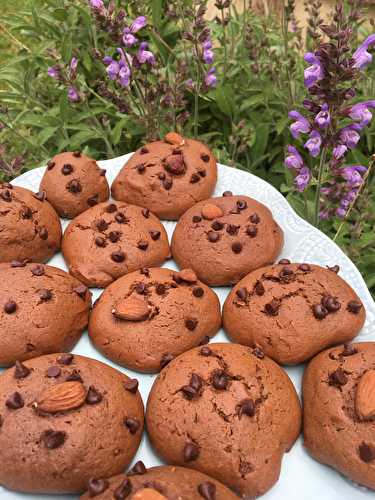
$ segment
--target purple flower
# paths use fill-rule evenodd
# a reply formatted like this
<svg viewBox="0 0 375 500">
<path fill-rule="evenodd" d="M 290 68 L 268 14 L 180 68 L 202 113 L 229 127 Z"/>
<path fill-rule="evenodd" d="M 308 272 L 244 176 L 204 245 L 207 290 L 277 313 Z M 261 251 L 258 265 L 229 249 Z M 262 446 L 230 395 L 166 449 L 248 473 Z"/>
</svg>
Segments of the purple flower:
<svg viewBox="0 0 375 500">
<path fill-rule="evenodd" d="M 205 76 L 205 83 L 206 87 L 210 88 L 211 87 L 215 87 L 217 83 L 217 78 L 215 74 L 216 71 L 217 70 L 213 67 L 209 69 Z"/>
<path fill-rule="evenodd" d="M 371 100 L 356 104 L 350 107 L 346 112 L 350 118 L 359 123 L 360 127 L 362 128 L 369 124 L 372 118 L 372 114 L 369 108 L 375 109 L 375 100 Z"/>
<path fill-rule="evenodd" d="M 289 118 L 293 119 L 294 121 L 290 127 L 291 132 L 294 138 L 298 138 L 301 133 L 309 133 L 311 129 L 310 123 L 309 122 L 303 115 L 298 112 L 293 110 L 289 112 Z"/>
<path fill-rule="evenodd" d="M 321 111 L 316 115 L 315 119 L 315 123 L 321 128 L 325 128 L 329 126 L 330 122 L 330 114 L 328 108 L 328 106 L 325 102 L 321 107 Z"/>
<path fill-rule="evenodd" d="M 304 55 L 304 60 L 312 65 L 305 69 L 304 74 L 304 83 L 307 88 L 309 88 L 314 85 L 318 81 L 324 79 L 324 72 L 320 60 L 313 53 L 309 52 Z"/>
<path fill-rule="evenodd" d="M 319 133 L 315 130 L 313 130 L 310 134 L 308 139 L 304 145 L 305 148 L 308 149 L 311 156 L 314 157 L 318 156 L 320 152 L 320 148 L 322 143 L 322 139 Z"/>
<path fill-rule="evenodd" d="M 141 42 L 139 50 L 137 54 L 137 58 L 140 64 L 142 64 L 146 63 L 151 64 L 151 65 L 155 63 L 155 58 L 152 52 L 148 50 L 148 43 L 146 42 Z"/>
<path fill-rule="evenodd" d="M 77 73 L 78 59 L 74 57 L 72 57 L 70 64 L 70 79 L 72 80 L 76 79 Z"/>
<path fill-rule="evenodd" d="M 130 47 L 134 45 L 137 41 L 137 38 L 131 33 L 129 28 L 124 28 L 123 33 L 123 39 L 122 37 L 123 42 L 126 47 Z"/>
<path fill-rule="evenodd" d="M 212 50 L 212 44 L 210 40 L 205 40 L 202 45 L 203 51 L 203 61 L 207 64 L 212 64 L 214 61 L 214 54 Z"/>
<path fill-rule="evenodd" d="M 369 47 L 375 44 L 375 33 L 368 37 L 353 54 L 353 58 L 354 62 L 353 67 L 360 69 L 362 69 L 369 64 L 372 60 L 372 55 L 368 51 Z"/>
<path fill-rule="evenodd" d="M 289 154 L 285 159 L 284 163 L 287 168 L 292 169 L 298 170 L 302 168 L 304 165 L 303 159 L 299 152 L 298 151 L 294 146 L 288 145 L 287 150 Z"/>
<path fill-rule="evenodd" d="M 145 16 L 140 16 L 134 20 L 130 27 L 130 31 L 131 33 L 135 33 L 137 32 L 147 25 L 147 20 Z"/>
<path fill-rule="evenodd" d="M 90 4 L 91 8 L 92 8 L 96 10 L 102 10 L 104 9 L 104 5 L 102 0 L 90 0 Z"/>
<path fill-rule="evenodd" d="M 360 140 L 360 136 L 358 132 L 357 133 L 358 127 L 358 125 L 354 124 L 342 128 L 339 134 L 339 135 L 341 142 L 350 149 L 354 149 L 359 141 Z"/>
<path fill-rule="evenodd" d="M 357 187 L 361 185 L 363 180 L 361 174 L 362 173 L 366 172 L 367 168 L 363 166 L 359 165 L 354 165 L 346 167 L 340 169 L 339 172 L 342 177 L 346 180 L 350 187 Z"/>
<path fill-rule="evenodd" d="M 118 48 L 117 51 L 120 55 L 120 59 L 117 63 L 112 57 L 107 56 L 102 60 L 107 66 L 106 70 L 109 78 L 112 80 L 117 80 L 122 87 L 126 87 L 130 85 L 131 71 L 130 66 L 132 62 L 131 55 L 127 54 L 120 48 Z"/>
<path fill-rule="evenodd" d="M 348 149 L 347 146 L 346 146 L 342 144 L 338 144 L 338 145 L 334 147 L 333 152 L 333 158 L 337 160 L 343 157 L 346 153 Z"/>
<path fill-rule="evenodd" d="M 294 182 L 297 191 L 302 192 L 306 189 L 309 183 L 311 178 L 311 174 L 310 170 L 307 166 L 303 166 L 299 171 L 298 175 L 295 177 Z"/>
<path fill-rule="evenodd" d="M 57 80 L 59 80 L 61 79 L 61 75 L 59 66 L 56 65 L 56 66 L 49 67 L 47 72 L 49 76 Z"/>
<path fill-rule="evenodd" d="M 81 99 L 77 90 L 74 86 L 70 86 L 68 89 L 68 99 L 72 102 L 77 102 Z"/>
<path fill-rule="evenodd" d="M 119 82 L 122 87 L 128 87 L 130 83 L 131 71 L 128 65 L 126 63 L 122 65 L 121 65 L 118 76 L 119 76 Z"/>
<path fill-rule="evenodd" d="M 110 57 L 106 57 L 102 60 L 107 66 L 106 70 L 109 78 L 114 81 L 117 77 L 120 69 L 120 67 L 117 61 L 116 61 Z"/>
<path fill-rule="evenodd" d="M 186 83 L 186 87 L 190 90 L 193 90 L 194 88 L 194 83 L 192 79 L 191 78 L 187 80 L 186 79 L 185 85 Z"/>
</svg>

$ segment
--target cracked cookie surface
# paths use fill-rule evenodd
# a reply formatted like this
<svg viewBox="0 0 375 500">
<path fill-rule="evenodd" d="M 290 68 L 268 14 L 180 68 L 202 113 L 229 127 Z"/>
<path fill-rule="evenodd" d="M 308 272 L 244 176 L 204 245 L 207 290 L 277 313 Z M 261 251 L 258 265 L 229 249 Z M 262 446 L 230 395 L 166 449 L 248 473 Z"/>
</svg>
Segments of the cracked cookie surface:
<svg viewBox="0 0 375 500">
<path fill-rule="evenodd" d="M 189 208 L 198 201 L 209 198 L 213 193 L 217 179 L 217 167 L 215 158 L 207 146 L 196 140 L 182 138 L 179 134 L 174 134 L 178 140 L 153 142 L 137 150 L 124 166 L 112 184 L 112 195 L 115 199 L 149 208 L 154 213 L 162 219 L 176 220 Z"/>
<path fill-rule="evenodd" d="M 70 351 L 78 340 L 88 323 L 89 312 L 91 304 L 91 294 L 79 281 L 63 271 L 51 266 L 40 264 L 24 264 L 20 262 L 14 261 L 10 263 L 0 263 L 0 322 L 1 326 L 0 347 L 0 366 L 9 366 L 17 361 L 21 361 L 49 353 L 64 351 Z"/>
<path fill-rule="evenodd" d="M 303 381 L 304 417 L 304 445 L 313 457 L 320 462 L 329 465 L 357 483 L 375 490 L 375 342 L 364 342 L 345 345 L 328 349 L 311 360 L 305 372 Z"/>
<path fill-rule="evenodd" d="M 34 493 L 76 493 L 85 491 L 90 477 L 109 477 L 122 472 L 129 464 L 138 449 L 143 429 L 143 404 L 136 386 L 129 386 L 131 380 L 124 374 L 100 362 L 80 356 L 65 353 L 48 355 L 33 359 L 9 369 L 0 376 L 0 485 L 13 490 Z"/>
<path fill-rule="evenodd" d="M 62 231 L 59 217 L 51 205 L 46 199 L 44 192 L 34 193 L 27 189 L 7 184 L 0 184 L 0 262 L 9 262 L 13 260 L 41 262 L 47 262 L 60 248 Z"/>
<path fill-rule="evenodd" d="M 252 349 L 236 344 L 214 344 L 189 350 L 169 363 L 158 376 L 149 395 L 146 416 L 148 432 L 155 450 L 169 463 L 196 469 L 218 479 L 242 495 L 251 497 L 263 494 L 278 480 L 283 454 L 292 447 L 300 432 L 301 412 L 299 400 L 293 385 L 285 372 L 259 349 Z"/>
<path fill-rule="evenodd" d="M 105 170 L 100 168 L 95 160 L 78 151 L 76 152 L 65 152 L 55 155 L 47 164 L 47 168 L 41 181 L 40 189 L 45 191 L 49 201 L 61 217 L 72 218 L 98 203 L 108 200 L 109 196 L 109 187 L 105 175 Z"/>
<path fill-rule="evenodd" d="M 217 296 L 211 289 L 199 281 L 193 271 L 185 270 L 181 273 L 166 269 L 152 268 L 134 272 L 117 280 L 105 290 L 96 304 L 90 317 L 89 332 L 92 341 L 103 354 L 119 364 L 139 371 L 152 372 L 160 370 L 166 357 L 174 357 L 209 340 L 219 330 L 221 323 L 220 303 Z"/>
<path fill-rule="evenodd" d="M 297 364 L 307 360 L 323 349 L 329 346 L 352 340 L 359 332 L 365 321 L 365 309 L 356 293 L 334 270 L 310 264 L 290 264 L 286 259 L 283 264 L 266 267 L 252 272 L 237 284 L 228 296 L 223 308 L 223 321 L 224 329 L 233 341 L 250 346 L 259 345 L 265 353 L 280 364 Z"/>
<path fill-rule="evenodd" d="M 237 496 L 225 486 L 218 481 L 198 471 L 181 467 L 171 466 L 162 466 L 146 469 L 140 461 L 127 473 L 110 478 L 109 481 L 93 480 L 89 482 L 89 490 L 80 499 L 86 500 L 94 496 L 99 500 L 112 500 L 116 498 L 115 493 L 125 492 L 124 498 L 131 500 L 238 500 Z"/>
<path fill-rule="evenodd" d="M 245 196 L 234 196 L 229 192 L 222 197 L 212 198 L 198 203 L 184 213 L 177 224 L 173 234 L 171 246 L 173 256 L 180 268 L 192 268 L 201 280 L 211 286 L 220 286 L 236 283 L 247 274 L 253 270 L 274 262 L 283 247 L 283 232 L 274 220 L 270 211 L 267 207 L 253 199 Z"/>
<path fill-rule="evenodd" d="M 71 221 L 63 236 L 62 249 L 70 273 L 88 286 L 104 287 L 123 275 L 143 267 L 160 265 L 168 258 L 170 254 L 167 234 L 159 219 L 147 209 L 121 202 L 114 203 L 100 203 L 84 212 Z"/>
</svg>

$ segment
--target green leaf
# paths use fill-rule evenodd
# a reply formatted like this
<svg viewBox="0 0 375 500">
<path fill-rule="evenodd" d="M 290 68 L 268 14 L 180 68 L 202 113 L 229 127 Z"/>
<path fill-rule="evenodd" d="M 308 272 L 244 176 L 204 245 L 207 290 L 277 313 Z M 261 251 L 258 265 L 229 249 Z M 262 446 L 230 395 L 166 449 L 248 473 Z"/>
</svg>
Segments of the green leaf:
<svg viewBox="0 0 375 500">
<path fill-rule="evenodd" d="M 129 122 L 128 118 L 124 118 L 120 120 L 119 120 L 115 126 L 112 131 L 112 140 L 114 145 L 118 145 L 120 141 L 122 132 L 125 127 L 128 123 Z"/>
<path fill-rule="evenodd" d="M 58 127 L 47 127 L 40 132 L 37 137 L 37 143 L 41 145 L 44 145 L 55 133 L 58 129 Z"/>
<path fill-rule="evenodd" d="M 163 0 L 152 0 L 152 16 L 153 24 L 156 29 L 159 29 L 161 22 L 162 13 L 163 9 Z"/>
<path fill-rule="evenodd" d="M 222 113 L 228 116 L 232 116 L 234 108 L 234 96 L 232 88 L 228 86 L 221 86 L 216 89 L 213 93 L 216 99 L 217 106 Z"/>
</svg>

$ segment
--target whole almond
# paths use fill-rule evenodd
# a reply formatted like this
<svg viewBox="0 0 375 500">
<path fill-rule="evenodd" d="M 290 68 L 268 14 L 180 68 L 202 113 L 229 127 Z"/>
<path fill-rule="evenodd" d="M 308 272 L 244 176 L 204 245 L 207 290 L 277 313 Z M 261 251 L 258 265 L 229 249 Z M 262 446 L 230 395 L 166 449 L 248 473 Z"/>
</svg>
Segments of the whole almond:
<svg viewBox="0 0 375 500">
<path fill-rule="evenodd" d="M 355 404 L 356 408 L 356 412 L 358 416 L 361 420 L 371 420 L 375 419 L 375 370 L 369 370 L 363 374 L 359 382 L 357 387 Z"/>
<path fill-rule="evenodd" d="M 141 298 L 131 296 L 127 298 L 122 300 L 116 304 L 112 311 L 115 317 L 123 320 L 134 321 L 142 321 L 149 317 L 150 309 L 146 302 Z"/>
<path fill-rule="evenodd" d="M 223 212 L 221 208 L 220 207 L 213 204 L 204 204 L 202 208 L 201 213 L 203 218 L 208 220 L 212 220 L 220 217 L 223 216 Z"/>
<path fill-rule="evenodd" d="M 167 500 L 165 496 L 161 494 L 157 491 L 155 489 L 146 487 L 146 488 L 139 490 L 132 496 L 132 500 Z"/>
<path fill-rule="evenodd" d="M 178 278 L 179 278 L 187 283 L 191 283 L 192 284 L 197 282 L 197 277 L 195 273 L 192 269 L 184 269 L 177 273 Z"/>
<path fill-rule="evenodd" d="M 178 146 L 183 146 L 185 143 L 185 139 L 179 134 L 175 132 L 170 132 L 165 135 L 165 141 L 170 144 Z"/>
<path fill-rule="evenodd" d="M 34 408 L 48 413 L 54 413 L 66 411 L 78 408 L 85 402 L 86 396 L 86 390 L 81 382 L 73 381 L 69 381 L 47 388 L 33 405 Z"/>
</svg>

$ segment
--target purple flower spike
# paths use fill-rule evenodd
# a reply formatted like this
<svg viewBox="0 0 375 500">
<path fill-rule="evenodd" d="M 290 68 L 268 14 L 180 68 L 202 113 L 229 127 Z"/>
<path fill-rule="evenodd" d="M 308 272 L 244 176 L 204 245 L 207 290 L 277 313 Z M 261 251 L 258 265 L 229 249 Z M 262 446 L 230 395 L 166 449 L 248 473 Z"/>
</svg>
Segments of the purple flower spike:
<svg viewBox="0 0 375 500">
<path fill-rule="evenodd" d="M 289 112 L 289 118 L 293 119 L 295 121 L 294 122 L 290 127 L 291 132 L 294 138 L 298 138 L 301 133 L 309 133 L 311 129 L 311 127 L 309 121 L 302 115 L 298 112 L 293 110 L 293 111 Z"/>
<path fill-rule="evenodd" d="M 214 61 L 214 54 L 212 50 L 212 44 L 211 40 L 208 39 L 202 43 L 203 53 L 203 61 L 207 64 L 212 64 Z"/>
<path fill-rule="evenodd" d="M 57 80 L 60 80 L 61 78 L 60 68 L 57 66 L 51 66 L 53 67 L 49 67 L 47 72 L 49 76 Z"/>
<path fill-rule="evenodd" d="M 372 118 L 372 114 L 369 108 L 375 109 L 375 100 L 371 100 L 356 104 L 350 107 L 347 112 L 348 116 L 354 120 L 354 121 L 359 122 L 360 127 L 362 128 L 368 125 Z"/>
<path fill-rule="evenodd" d="M 338 160 L 342 158 L 346 153 L 348 149 L 347 146 L 343 145 L 344 144 L 340 144 L 336 146 L 335 146 L 333 150 L 333 155 L 334 159 Z"/>
<path fill-rule="evenodd" d="M 307 88 L 309 88 L 314 85 L 318 81 L 324 79 L 324 72 L 320 60 L 313 53 L 309 52 L 304 55 L 304 60 L 312 65 L 305 69 L 304 74 L 304 83 Z"/>
<path fill-rule="evenodd" d="M 140 16 L 134 20 L 130 28 L 130 32 L 132 33 L 136 33 L 147 25 L 147 20 L 145 16 Z"/>
<path fill-rule="evenodd" d="M 122 37 L 123 42 L 126 47 L 131 47 L 137 42 L 137 38 L 132 34 L 129 28 L 124 28 L 123 33 L 123 39 Z"/>
<path fill-rule="evenodd" d="M 347 148 L 351 149 L 355 148 L 360 139 L 360 135 L 357 131 L 359 127 L 355 124 L 353 124 L 343 128 L 340 132 L 339 136 L 342 143 L 347 146 Z"/>
<path fill-rule="evenodd" d="M 310 134 L 309 138 L 304 145 L 304 146 L 309 152 L 312 157 L 315 157 L 319 155 L 322 142 L 322 139 L 319 133 L 315 130 L 313 130 Z"/>
<path fill-rule="evenodd" d="M 365 172 L 366 172 L 367 168 L 363 166 L 359 165 L 355 165 L 351 166 L 345 167 L 339 170 L 342 177 L 346 180 L 350 187 L 355 188 L 361 185 L 363 181 L 361 174 Z"/>
<path fill-rule="evenodd" d="M 76 88 L 74 86 L 70 86 L 68 89 L 68 99 L 72 102 L 76 102 L 80 101 L 80 97 L 78 92 Z"/>
<path fill-rule="evenodd" d="M 140 64 L 149 63 L 147 64 L 153 65 L 155 62 L 155 58 L 152 52 L 148 50 L 148 46 L 147 42 L 142 42 L 140 46 L 139 50 L 137 54 L 137 58 Z"/>
<path fill-rule="evenodd" d="M 104 9 L 104 5 L 102 0 L 90 0 L 90 6 L 95 10 L 102 10 Z"/>
<path fill-rule="evenodd" d="M 372 55 L 368 51 L 369 47 L 375 44 L 375 33 L 367 37 L 367 38 L 353 54 L 353 58 L 354 62 L 353 67 L 360 69 L 362 69 L 366 66 L 371 63 L 372 59 Z"/>
<path fill-rule="evenodd" d="M 74 57 L 71 59 L 70 66 L 70 78 L 71 80 L 75 80 L 77 76 L 77 73 L 78 59 Z"/>
<path fill-rule="evenodd" d="M 330 118 L 330 114 L 328 108 L 328 104 L 324 103 L 321 108 L 321 111 L 316 115 L 315 119 L 315 123 L 321 128 L 325 128 L 329 126 L 331 120 Z"/>
<path fill-rule="evenodd" d="M 311 178 L 311 174 L 310 170 L 307 166 L 303 166 L 300 170 L 297 176 L 295 177 L 294 182 L 297 191 L 302 192 L 306 189 L 309 183 Z"/>
<path fill-rule="evenodd" d="M 210 88 L 211 87 L 215 87 L 217 84 L 217 78 L 215 74 L 216 70 L 213 66 L 212 68 L 208 69 L 210 70 L 206 73 L 205 78 L 205 83 L 206 87 Z"/>
<path fill-rule="evenodd" d="M 304 164 L 302 156 L 300 154 L 297 149 L 293 146 L 289 145 L 287 148 L 288 153 L 289 153 L 287 157 L 285 159 L 284 163 L 287 168 L 292 169 L 298 170 L 302 168 Z"/>
</svg>

